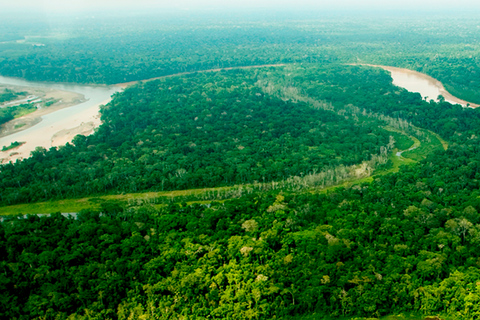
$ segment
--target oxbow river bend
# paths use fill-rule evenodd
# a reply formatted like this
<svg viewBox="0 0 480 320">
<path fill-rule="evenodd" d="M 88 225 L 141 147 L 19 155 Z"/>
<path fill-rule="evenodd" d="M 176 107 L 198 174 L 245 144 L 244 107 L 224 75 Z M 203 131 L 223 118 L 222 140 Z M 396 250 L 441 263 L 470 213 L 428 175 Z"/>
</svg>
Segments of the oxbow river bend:
<svg viewBox="0 0 480 320">
<path fill-rule="evenodd" d="M 52 146 L 52 137 L 62 131 L 79 127 L 88 123 L 91 127 L 100 125 L 99 112 L 99 106 L 110 101 L 113 94 L 121 90 L 121 88 L 116 86 L 88 86 L 72 84 L 63 84 L 36 82 L 27 81 L 15 78 L 4 77 L 0 76 L 0 84 L 30 87 L 36 87 L 53 89 L 57 90 L 74 92 L 83 95 L 87 101 L 42 116 L 42 121 L 31 127 L 22 131 L 0 138 L 0 147 L 7 146 L 16 141 L 26 143 L 14 150 L 16 154 L 8 158 L 12 161 L 17 160 L 15 159 L 28 157 L 33 150 L 38 146 L 48 149 Z M 2 154 L 1 158 L 8 157 L 11 151 Z"/>
<path fill-rule="evenodd" d="M 378 67 L 390 72 L 394 85 L 404 88 L 411 92 L 416 92 L 420 93 L 422 97 L 428 101 L 431 100 L 438 101 L 438 96 L 442 95 L 448 103 L 463 105 L 465 107 L 469 106 L 472 107 L 479 107 L 479 105 L 463 100 L 452 95 L 446 90 L 441 82 L 425 74 L 407 69 L 386 66 L 372 65 L 367 65 L 369 66 Z"/>
<path fill-rule="evenodd" d="M 22 131 L 0 138 L 0 148 L 3 146 L 9 146 L 12 142 L 19 141 L 27 142 L 15 150 L 16 155 L 8 157 L 10 161 L 14 161 L 19 158 L 24 158 L 29 156 L 31 151 L 35 150 L 38 145 L 47 149 L 52 147 L 52 137 L 58 133 L 68 129 L 76 128 L 86 123 L 93 123 L 95 127 L 100 125 L 99 112 L 99 106 L 110 101 L 113 94 L 121 90 L 121 86 L 88 86 L 72 84 L 63 84 L 36 82 L 27 81 L 15 78 L 4 77 L 0 76 L 0 83 L 10 85 L 47 88 L 78 93 L 84 95 L 87 101 L 74 106 L 50 113 L 42 117 L 42 121 L 35 125 Z M 368 65 L 382 68 L 390 72 L 393 79 L 393 84 L 406 89 L 412 92 L 419 92 L 423 98 L 436 100 L 439 95 L 443 95 L 448 102 L 465 106 L 469 105 L 475 107 L 479 106 L 455 97 L 448 93 L 440 82 L 424 74 L 406 69 L 392 67 L 373 65 Z M 7 152 L 0 152 L 0 158 L 6 158 Z"/>
</svg>

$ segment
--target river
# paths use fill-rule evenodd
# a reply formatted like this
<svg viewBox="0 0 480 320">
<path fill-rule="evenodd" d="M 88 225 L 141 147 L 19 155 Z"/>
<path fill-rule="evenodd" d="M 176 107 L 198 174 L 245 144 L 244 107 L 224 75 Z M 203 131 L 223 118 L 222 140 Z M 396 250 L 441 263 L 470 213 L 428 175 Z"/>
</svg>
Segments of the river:
<svg viewBox="0 0 480 320">
<path fill-rule="evenodd" d="M 393 80 L 393 84 L 399 87 L 401 87 L 411 92 L 416 92 L 420 93 L 422 97 L 428 101 L 432 100 L 437 101 L 438 96 L 442 95 L 448 103 L 459 104 L 465 107 L 469 106 L 477 108 L 479 105 L 460 99 L 452 95 L 446 90 L 441 82 L 425 74 L 407 69 L 386 66 L 374 65 L 370 65 L 368 66 L 378 67 L 383 69 L 389 71 Z"/>
<path fill-rule="evenodd" d="M 90 86 L 71 84 L 62 84 L 27 81 L 15 78 L 4 77 L 0 76 L 0 84 L 30 87 L 37 87 L 74 92 L 83 95 L 87 101 L 42 116 L 42 121 L 31 127 L 22 131 L 0 138 L 0 147 L 7 146 L 16 141 L 26 143 L 15 149 L 5 152 L 0 152 L 0 158 L 8 159 L 10 161 L 15 161 L 16 159 L 28 157 L 33 150 L 38 146 L 48 149 L 54 145 L 62 144 L 63 143 L 52 144 L 52 138 L 62 132 L 68 139 L 72 139 L 68 134 L 70 129 L 86 127 L 91 131 L 100 124 L 99 113 L 99 106 L 110 101 L 113 94 L 121 90 L 119 86 Z M 14 151 L 15 155 L 9 155 Z M 60 137 L 59 141 L 64 141 Z M 75 129 L 70 132 L 74 133 Z"/>
</svg>

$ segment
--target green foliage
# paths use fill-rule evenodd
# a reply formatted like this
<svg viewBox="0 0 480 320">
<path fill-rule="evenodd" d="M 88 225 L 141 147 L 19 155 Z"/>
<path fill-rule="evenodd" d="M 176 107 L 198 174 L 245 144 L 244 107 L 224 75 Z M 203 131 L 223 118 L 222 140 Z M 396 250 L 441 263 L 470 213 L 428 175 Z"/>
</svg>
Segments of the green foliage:
<svg viewBox="0 0 480 320">
<path fill-rule="evenodd" d="M 108 193 L 186 188 L 293 179 L 336 166 L 358 164 L 386 151 L 385 144 L 404 150 L 414 140 L 416 165 L 402 166 L 364 182 L 316 193 L 269 192 L 245 195 L 240 191 L 233 200 L 187 205 L 196 195 L 159 195 L 152 203 L 131 205 L 117 198 L 88 198 L 99 210 L 80 210 L 75 218 L 61 215 L 6 217 L 0 224 L 0 317 L 8 319 L 246 319 L 354 317 L 369 318 L 395 314 L 394 319 L 409 319 L 401 314 L 445 315 L 461 319 L 477 319 L 480 313 L 480 279 L 478 254 L 480 242 L 480 111 L 430 101 L 393 86 L 387 73 L 377 69 L 337 64 L 331 62 L 372 62 L 418 69 L 445 81 L 448 89 L 473 102 L 478 101 L 478 70 L 477 17 L 457 21 L 434 17 L 420 21 L 396 17 L 387 29 L 382 24 L 344 18 L 303 23 L 290 27 L 254 22 L 215 25 L 222 32 L 211 32 L 212 24 L 175 24 L 176 16 L 159 23 L 132 24 L 132 30 L 125 32 L 121 21 L 90 25 L 75 38 L 49 37 L 35 39 L 46 46 L 8 42 L 0 44 L 0 73 L 39 80 L 113 83 L 218 67 L 287 62 L 319 62 L 273 69 L 196 74 L 153 81 L 128 88 L 102 110 L 103 125 L 90 137 L 77 136 L 72 143 L 58 149 L 35 149 L 30 159 L 1 167 L 0 196 L 3 204 Z M 209 200 L 241 190 L 224 188 L 206 195 Z M 7 27 L 5 41 L 17 39 L 19 31 Z M 451 146 L 445 151 L 438 135 L 447 138 Z M 1 109 L 4 120 L 16 116 L 10 111 Z M 387 124 L 397 131 L 382 130 Z"/>
<path fill-rule="evenodd" d="M 26 142 L 22 142 L 14 141 L 16 142 L 12 142 L 9 146 L 3 146 L 1 150 L 2 151 L 6 151 L 16 148 L 16 147 L 20 146 Z"/>
<path fill-rule="evenodd" d="M 191 72 L 215 68 L 299 62 L 334 63 L 366 63 L 381 64 L 408 68 L 426 73 L 443 82 L 451 93 L 470 102 L 480 103 L 479 88 L 479 54 L 477 18 L 474 14 L 463 13 L 434 15 L 427 18 L 423 15 L 403 15 L 385 13 L 381 15 L 355 14 L 343 13 L 332 17 L 303 12 L 275 13 L 259 12 L 250 14 L 247 22 L 241 14 L 228 13 L 213 16 L 205 11 L 194 16 L 190 13 L 152 13 L 127 17 L 102 15 L 102 19 L 56 19 L 50 16 L 47 24 L 39 16 L 25 24 L 5 19 L 0 22 L 5 40 L 0 41 L 0 73 L 5 76 L 21 77 L 29 80 L 86 83 L 101 83 L 110 84 L 140 80 L 184 72 Z M 36 35 L 20 43 L 11 40 L 23 37 L 18 34 Z M 77 30 L 67 35 L 65 30 Z M 292 26 L 292 19 L 298 22 Z"/>
<path fill-rule="evenodd" d="M 26 94 L 26 92 L 16 92 L 12 90 L 8 89 L 4 89 L 2 93 L 0 93 L 0 103 L 3 103 L 8 102 L 14 100 L 20 96 L 22 96 Z"/>
<path fill-rule="evenodd" d="M 467 319 L 476 318 L 476 284 L 479 280 L 477 259 L 472 255 L 478 248 L 478 182 L 465 188 L 454 184 L 470 174 L 461 163 L 447 163 L 443 159 L 462 152 L 454 146 L 450 151 L 436 154 L 416 166 L 403 168 L 399 173 L 380 177 L 368 186 L 341 189 L 325 194 L 261 194 L 209 205 L 172 205 L 159 209 L 147 206 L 123 211 L 121 203 L 105 203 L 103 213 L 84 211 L 79 213 L 76 220 L 56 214 L 46 217 L 8 218 L 1 224 L 3 289 L 2 293 L 3 317 L 43 317 L 50 314 L 65 318 L 69 315 L 125 319 L 131 317 L 147 319 L 177 317 L 188 311 L 194 318 L 259 318 L 286 317 L 313 312 L 334 316 L 376 317 L 395 312 L 417 311 L 426 314 L 444 313 Z M 431 181 L 446 181 L 443 191 Z"/>
<path fill-rule="evenodd" d="M 3 124 L 15 118 L 23 116 L 36 110 L 37 109 L 35 105 L 28 103 L 27 104 L 23 104 L 1 108 L 0 109 L 0 124 Z"/>
<path fill-rule="evenodd" d="M 311 102 L 316 102 L 323 107 L 351 117 L 359 117 L 374 118 L 413 132 L 417 131 L 412 126 L 430 130 L 452 142 L 464 143 L 477 135 L 480 122 L 480 114 L 477 110 L 463 107 L 445 102 L 424 101 L 419 93 L 413 93 L 392 85 L 392 80 L 387 72 L 377 68 L 359 66 L 303 64 L 287 67 L 283 69 L 277 68 L 260 78 L 259 85 L 268 92 L 273 91 L 283 98 Z M 427 133 L 420 134 L 416 133 L 418 139 L 428 141 L 439 139 Z M 434 149 L 422 152 L 427 154 Z"/>
<path fill-rule="evenodd" d="M 189 131 L 202 138 L 197 126 L 213 128 L 203 136 L 207 142 L 219 123 L 239 123 L 241 128 L 267 124 L 266 109 L 274 125 L 278 105 L 291 119 L 292 113 L 305 130 L 297 134 L 282 117 L 282 124 L 270 126 L 271 136 L 265 141 L 253 131 L 241 129 L 235 136 L 243 138 L 251 135 L 265 145 L 272 139 L 283 139 L 284 129 L 299 142 L 312 134 L 309 119 L 320 113 L 324 130 L 333 122 L 338 129 L 343 123 L 372 130 L 373 124 L 392 123 L 390 115 L 401 115 L 416 124 L 450 137 L 453 142 L 446 152 L 439 145 L 414 166 L 401 166 L 399 172 L 377 176 L 371 184 L 338 189 L 320 194 L 303 193 L 261 194 L 244 196 L 234 200 L 206 204 L 130 207 L 120 202 L 98 201 L 101 212 L 81 211 L 76 220 L 57 214 L 47 217 L 6 218 L 0 226 L 3 287 L 2 302 L 5 317 L 39 318 L 43 317 L 154 318 L 179 317 L 186 314 L 199 318 L 284 318 L 307 313 L 317 313 L 340 316 L 376 317 L 401 312 L 444 313 L 472 320 L 476 315 L 477 252 L 479 228 L 480 156 L 478 150 L 479 111 L 458 108 L 447 103 L 424 102 L 419 96 L 394 88 L 383 72 L 367 68 L 329 65 L 323 73 L 311 66 L 317 76 L 311 80 L 329 83 L 318 90 L 303 79 L 309 68 L 254 73 L 245 71 L 167 79 L 128 89 L 103 110 L 104 124 L 93 137 L 76 136 L 74 143 L 59 150 L 36 149 L 30 160 L 4 166 L 2 182 L 26 176 L 32 182 L 32 166 L 41 173 L 41 165 L 58 168 L 73 154 L 80 169 L 104 168 L 95 164 L 95 159 L 114 160 L 103 172 L 112 177 L 116 163 L 122 163 L 123 181 L 137 171 L 128 168 L 127 154 L 144 167 L 153 164 L 142 153 L 156 137 L 171 148 L 177 138 L 183 147 L 194 138 Z M 297 102 L 279 99 L 275 90 L 268 95 L 259 81 L 282 79 L 281 72 L 291 72 L 298 86 Z M 302 94 L 321 100 L 332 99 L 331 111 L 316 108 L 313 100 L 300 100 Z M 52 190 L 36 181 L 20 192 Z M 248 107 L 239 107 L 229 92 L 241 92 Z M 80 174 L 75 177 L 66 175 L 69 187 L 82 179 Z M 205 95 L 194 93 L 214 82 Z M 362 107 L 345 107 L 342 98 Z M 379 129 L 374 133 L 388 138 L 390 132 Z M 446 117 L 456 119 L 454 127 L 446 125 Z M 11 196 L 19 196 L 19 188 L 11 187 Z M 219 148 L 224 148 L 223 135 L 218 135 Z M 168 149 L 156 147 L 164 157 Z M 436 135 L 418 136 L 426 141 Z M 82 183 L 88 187 L 94 176 Z M 409 124 L 406 129 L 421 132 Z M 423 112 L 428 105 L 434 113 Z M 365 87 L 376 88 L 362 94 Z M 236 143 L 250 145 L 239 138 Z M 188 156 L 189 152 L 180 151 L 181 156 Z M 56 174 L 53 170 L 41 177 Z M 212 121 L 224 115 L 223 121 Z M 234 124 L 228 130 L 239 130 Z M 58 188 L 65 193 L 68 187 Z"/>
<path fill-rule="evenodd" d="M 115 192 L 157 191 L 276 181 L 313 174 L 339 166 L 349 166 L 370 160 L 373 155 L 384 153 L 390 134 L 374 124 L 358 123 L 327 110 L 317 110 L 302 102 L 285 101 L 263 92 L 254 85 L 258 79 L 257 71 L 234 70 L 220 73 L 206 73 L 153 81 L 129 88 L 114 97 L 111 103 L 102 109 L 103 124 L 92 137 L 76 136 L 72 144 L 58 149 L 36 150 L 32 157 L 16 164 L 4 165 L 0 174 L 3 203 L 7 204 Z M 325 179 L 335 180 L 335 176 L 331 175 Z"/>
</svg>

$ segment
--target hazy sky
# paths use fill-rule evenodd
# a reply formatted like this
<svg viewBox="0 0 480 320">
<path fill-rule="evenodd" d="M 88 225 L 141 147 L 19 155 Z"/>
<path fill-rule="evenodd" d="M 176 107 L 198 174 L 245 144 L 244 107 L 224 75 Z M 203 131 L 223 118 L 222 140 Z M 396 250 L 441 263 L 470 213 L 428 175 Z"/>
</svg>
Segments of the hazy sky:
<svg viewBox="0 0 480 320">
<path fill-rule="evenodd" d="M 38 10 L 55 11 L 69 11 L 81 9 L 98 9 L 108 7 L 116 7 L 118 8 L 133 7 L 146 9 L 150 7 L 163 8 L 178 8 L 185 9 L 208 8 L 257 8 L 262 7 L 273 8 L 292 7 L 300 9 L 312 7 L 316 7 L 320 9 L 340 9 L 344 8 L 373 10 L 374 9 L 413 9 L 417 8 L 422 9 L 444 9 L 448 8 L 455 9 L 480 9 L 480 1 L 476 0 L 363 0 L 290 0 L 155 0 L 42 0 L 0 0 L 0 8 L 11 8 L 16 9 L 27 8 Z"/>
</svg>

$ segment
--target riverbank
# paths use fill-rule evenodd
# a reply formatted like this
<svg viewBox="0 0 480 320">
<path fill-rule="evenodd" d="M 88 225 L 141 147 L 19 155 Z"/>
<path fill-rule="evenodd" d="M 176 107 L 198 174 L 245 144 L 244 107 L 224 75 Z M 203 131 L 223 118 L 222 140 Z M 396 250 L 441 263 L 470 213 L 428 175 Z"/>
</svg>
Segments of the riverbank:
<svg viewBox="0 0 480 320">
<path fill-rule="evenodd" d="M 30 95 L 35 95 L 43 102 L 38 104 L 39 108 L 35 111 L 26 115 L 12 120 L 0 126 L 0 137 L 4 137 L 28 129 L 42 121 L 41 117 L 53 112 L 79 104 L 86 101 L 85 96 L 78 93 L 46 88 L 0 85 L 0 88 L 4 88 L 16 91 L 26 91 Z M 50 105 L 46 107 L 45 102 L 54 102 Z"/>
<path fill-rule="evenodd" d="M 476 108 L 480 106 L 479 104 L 466 101 L 454 96 L 448 92 L 440 81 L 432 77 L 422 73 L 408 69 L 388 66 L 367 64 L 358 64 L 361 65 L 380 68 L 390 72 L 393 80 L 393 84 L 406 89 L 412 92 L 418 92 L 425 98 L 426 96 L 428 100 L 432 99 L 436 102 L 438 95 L 441 95 L 446 99 L 444 100 L 453 104 L 458 104 L 467 107 Z"/>
<path fill-rule="evenodd" d="M 61 146 L 72 141 L 77 134 L 86 135 L 92 134 L 101 123 L 100 116 L 100 105 L 108 103 L 113 94 L 121 90 L 118 86 L 87 86 L 72 84 L 64 84 L 33 82 L 15 78 L 0 77 L 0 86 L 21 89 L 21 91 L 27 91 L 41 98 L 43 102 L 38 105 L 39 110 L 20 118 L 10 121 L 3 126 L 0 138 L 0 147 L 9 146 L 16 141 L 25 143 L 15 148 L 0 153 L 0 163 L 14 162 L 19 159 L 28 158 L 37 147 L 48 149 L 52 147 Z M 52 102 L 47 108 L 45 101 Z"/>
<path fill-rule="evenodd" d="M 6 123 L 0 134 L 0 149 L 3 145 L 8 146 L 13 142 L 21 141 L 26 143 L 16 148 L 0 153 L 0 163 L 6 163 L 29 157 L 31 152 L 37 147 L 49 148 L 64 145 L 72 140 L 77 135 L 91 135 L 97 127 L 101 125 L 99 105 L 108 103 L 111 99 L 111 95 L 129 86 L 137 83 L 137 81 L 117 84 L 109 87 L 94 87 L 71 84 L 56 84 L 25 81 L 21 79 L 0 77 L 0 86 L 21 87 L 24 91 L 29 88 L 39 96 L 43 96 L 47 99 L 53 97 L 60 102 L 47 108 L 43 108 L 27 116 Z M 273 64 L 269 65 L 247 66 L 223 68 L 196 71 L 199 73 L 238 69 L 244 69 L 285 66 L 285 64 Z M 164 78 L 196 73 L 197 72 L 185 72 L 140 81 L 144 82 Z M 62 113 L 63 109 L 72 111 Z"/>
</svg>

